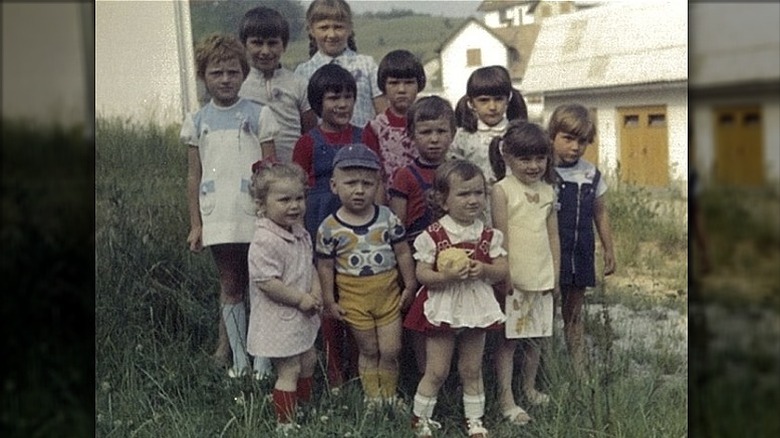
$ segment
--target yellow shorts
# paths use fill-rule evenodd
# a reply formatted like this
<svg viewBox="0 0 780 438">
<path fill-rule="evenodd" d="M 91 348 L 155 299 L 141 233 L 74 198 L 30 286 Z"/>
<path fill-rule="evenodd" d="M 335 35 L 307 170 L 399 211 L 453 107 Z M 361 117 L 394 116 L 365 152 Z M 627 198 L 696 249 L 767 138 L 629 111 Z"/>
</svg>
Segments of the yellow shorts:
<svg viewBox="0 0 780 438">
<path fill-rule="evenodd" d="M 337 274 L 335 280 L 339 298 L 338 303 L 345 311 L 345 320 L 349 325 L 358 330 L 367 330 L 386 325 L 400 317 L 400 287 L 398 281 L 398 269 L 392 269 L 383 273 L 370 276 L 360 277 Z"/>
</svg>

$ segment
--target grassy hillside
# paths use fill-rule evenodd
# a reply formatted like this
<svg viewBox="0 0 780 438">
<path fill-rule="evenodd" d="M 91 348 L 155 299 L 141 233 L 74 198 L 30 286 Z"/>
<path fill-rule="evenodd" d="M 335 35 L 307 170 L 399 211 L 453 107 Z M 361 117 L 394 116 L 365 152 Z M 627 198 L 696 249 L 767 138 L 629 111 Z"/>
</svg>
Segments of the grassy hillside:
<svg viewBox="0 0 780 438">
<path fill-rule="evenodd" d="M 425 15 L 413 15 L 396 18 L 371 18 L 364 16 L 356 16 L 354 22 L 358 52 L 373 56 L 378 63 L 384 55 L 393 50 L 400 49 L 405 49 L 414 53 L 424 62 L 435 56 L 435 52 L 446 39 L 462 24 L 465 19 L 450 18 Z M 308 59 L 308 39 L 305 33 L 297 41 L 291 41 L 282 61 L 286 67 L 293 68 L 298 64 Z"/>
</svg>

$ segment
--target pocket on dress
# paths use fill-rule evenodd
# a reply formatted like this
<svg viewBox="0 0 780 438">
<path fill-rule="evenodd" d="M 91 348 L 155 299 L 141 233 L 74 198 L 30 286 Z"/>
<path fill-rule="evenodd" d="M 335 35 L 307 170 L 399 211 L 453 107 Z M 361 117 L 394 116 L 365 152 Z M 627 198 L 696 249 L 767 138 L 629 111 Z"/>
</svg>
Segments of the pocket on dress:
<svg viewBox="0 0 780 438">
<path fill-rule="evenodd" d="M 215 182 L 214 180 L 210 180 L 202 182 L 200 187 L 199 194 L 199 199 L 200 211 L 202 215 L 208 215 L 212 213 L 216 205 Z"/>
<path fill-rule="evenodd" d="M 250 185 L 250 181 L 242 178 L 240 190 L 243 197 L 240 202 L 243 210 L 246 214 L 252 216 L 256 216 L 257 208 L 255 202 L 250 193 L 249 189 Z"/>
<path fill-rule="evenodd" d="M 284 306 L 281 310 L 279 314 L 280 319 L 287 321 L 294 319 L 297 315 L 298 314 L 298 310 L 297 309 L 292 307 Z"/>
</svg>

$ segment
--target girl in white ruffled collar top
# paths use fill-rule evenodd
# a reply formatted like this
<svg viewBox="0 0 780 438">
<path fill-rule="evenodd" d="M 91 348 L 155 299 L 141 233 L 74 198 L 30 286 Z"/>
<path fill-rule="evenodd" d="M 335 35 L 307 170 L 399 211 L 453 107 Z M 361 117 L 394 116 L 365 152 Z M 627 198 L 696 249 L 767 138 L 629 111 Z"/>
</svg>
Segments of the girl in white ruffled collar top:
<svg viewBox="0 0 780 438">
<path fill-rule="evenodd" d="M 503 66 L 495 65 L 474 69 L 467 82 L 466 93 L 458 102 L 455 109 L 458 128 L 448 157 L 465 159 L 476 163 L 485 175 L 487 182 L 490 187 L 496 180 L 491 167 L 488 152 L 490 142 L 494 137 L 503 136 L 510 121 L 517 119 L 528 120 L 527 108 L 521 93 L 512 86 L 509 72 Z"/>
<path fill-rule="evenodd" d="M 500 328 L 505 318 L 494 295 L 492 284 L 504 280 L 508 271 L 506 253 L 503 247 L 503 233 L 486 226 L 480 219 L 486 207 L 487 197 L 485 177 L 478 166 L 466 160 L 450 160 L 442 164 L 437 170 L 432 189 L 435 216 L 440 217 L 417 237 L 414 241 L 417 279 L 423 286 L 418 293 L 404 321 L 404 327 L 424 333 L 426 337 L 426 369 L 414 396 L 412 426 L 417 437 L 432 437 L 432 429 L 440 428 L 439 424 L 431 419 L 440 389 L 448 375 L 456 344 L 458 351 L 458 369 L 463 389 L 465 425 L 469 437 L 487 437 L 487 432 L 482 423 L 485 405 L 482 363 L 487 330 Z"/>
</svg>

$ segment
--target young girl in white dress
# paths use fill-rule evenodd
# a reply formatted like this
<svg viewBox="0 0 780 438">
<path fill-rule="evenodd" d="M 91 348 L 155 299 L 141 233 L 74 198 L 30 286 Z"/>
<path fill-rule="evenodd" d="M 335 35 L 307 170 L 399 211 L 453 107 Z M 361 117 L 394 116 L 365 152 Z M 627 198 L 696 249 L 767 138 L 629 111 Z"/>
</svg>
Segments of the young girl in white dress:
<svg viewBox="0 0 780 438">
<path fill-rule="evenodd" d="M 195 64 L 198 78 L 202 80 L 211 97 L 210 101 L 196 112 L 187 115 L 182 125 L 180 139 L 188 148 L 187 196 L 190 225 L 187 242 L 191 251 L 200 252 L 208 246 L 216 264 L 220 286 L 220 332 L 217 350 L 214 355 L 219 362 L 229 361 L 227 357 L 232 350 L 232 365 L 228 370 L 229 377 L 236 377 L 251 372 L 250 361 L 246 351 L 246 311 L 244 302 L 247 288 L 247 250 L 254 231 L 255 208 L 248 193 L 251 164 L 265 157 L 275 156 L 274 138 L 278 135 L 279 127 L 270 108 L 240 97 L 238 93 L 242 83 L 249 71 L 244 48 L 238 39 L 230 35 L 212 34 L 200 41 L 195 49 Z M 270 369 L 267 359 L 260 357 L 254 359 L 254 370 L 259 377 Z"/>
<path fill-rule="evenodd" d="M 540 340 L 553 334 L 553 292 L 557 293 L 560 256 L 556 203 L 553 180 L 552 144 L 544 129 L 535 124 L 522 121 L 510 122 L 505 136 L 493 140 L 490 146 L 491 165 L 498 180 L 492 188 L 492 214 L 494 226 L 505 235 L 504 246 L 508 251 L 509 275 L 498 292 L 505 298 L 502 303 L 506 313 L 505 336 L 501 336 L 494 356 L 499 394 L 498 401 L 503 417 L 513 424 L 522 425 L 531 420 L 527 412 L 515 403 L 512 385 L 515 348 L 523 340 L 522 389 L 527 402 L 533 405 L 545 404 L 549 397 L 535 389 L 535 385 L 540 359 Z"/>
<path fill-rule="evenodd" d="M 505 318 L 494 295 L 492 284 L 505 279 L 507 274 L 506 252 L 502 245 L 504 235 L 499 231 L 486 227 L 480 219 L 486 207 L 486 183 L 483 173 L 477 165 L 465 160 L 449 160 L 437 169 L 432 189 L 434 216 L 439 218 L 414 240 L 417 279 L 423 286 L 418 293 L 404 321 L 405 328 L 422 332 L 426 335 L 426 369 L 414 396 L 412 426 L 417 437 L 432 437 L 432 430 L 441 426 L 431 419 L 440 389 L 448 375 L 456 343 L 459 351 L 458 368 L 463 388 L 463 398 L 466 429 L 470 437 L 487 437 L 487 432 L 482 423 L 485 401 L 482 367 L 486 330 L 499 329 Z M 452 247 L 462 250 L 450 266 L 444 266 L 445 253 L 453 254 Z"/>
</svg>

